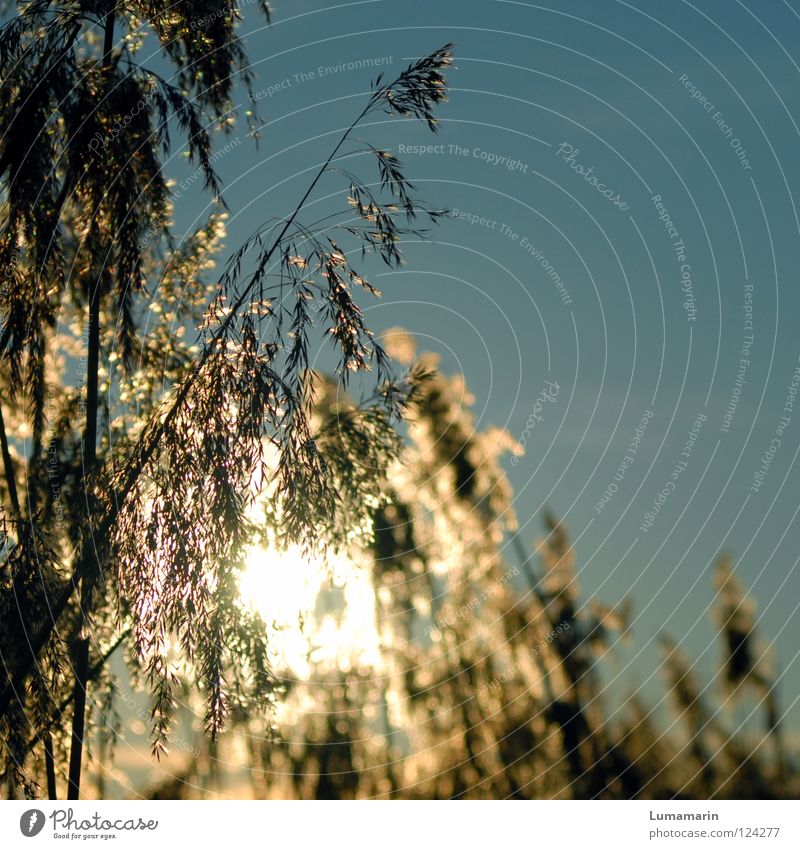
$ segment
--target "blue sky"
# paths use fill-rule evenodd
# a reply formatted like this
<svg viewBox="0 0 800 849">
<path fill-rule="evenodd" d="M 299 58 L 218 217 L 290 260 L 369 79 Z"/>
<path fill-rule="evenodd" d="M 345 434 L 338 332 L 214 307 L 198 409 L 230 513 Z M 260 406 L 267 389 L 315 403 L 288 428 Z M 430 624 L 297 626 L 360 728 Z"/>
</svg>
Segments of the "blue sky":
<svg viewBox="0 0 800 849">
<path fill-rule="evenodd" d="M 385 295 L 369 309 L 375 330 L 401 325 L 417 334 L 422 348 L 438 351 L 447 372 L 462 372 L 475 396 L 478 426 L 501 425 L 526 442 L 526 455 L 508 469 L 526 542 L 540 533 L 544 505 L 565 517 L 575 542 L 584 596 L 614 601 L 631 591 L 637 611 L 634 648 L 624 650 L 612 672 L 614 695 L 643 686 L 650 699 L 658 699 L 660 680 L 650 680 L 660 658 L 654 639 L 663 627 L 675 635 L 709 681 L 722 653 L 709 612 L 713 594 L 710 565 L 722 549 L 735 554 L 738 572 L 759 601 L 761 636 L 775 645 L 785 708 L 800 691 L 797 544 L 800 494 L 794 471 L 800 445 L 800 402 L 780 429 L 800 350 L 797 268 L 800 263 L 800 223 L 793 188 L 800 185 L 798 148 L 800 3 L 562 2 L 541 5 L 525 2 L 275 2 L 271 28 L 243 1 L 243 34 L 253 63 L 263 128 L 258 148 L 236 127 L 244 142 L 217 160 L 230 210 L 228 247 L 236 247 L 262 219 L 286 213 L 359 105 L 377 73 L 395 74 L 410 60 L 450 40 L 456 43 L 450 102 L 441 109 L 437 137 L 417 124 L 376 116 L 360 135 L 402 154 L 409 174 L 430 204 L 459 211 L 422 242 L 405 246 L 406 264 L 396 272 L 374 265 L 372 278 Z M 208 199 L 193 184 L 176 210 L 179 229 L 202 214 Z M 530 428 L 535 399 L 549 380 L 559 382 L 559 394 Z M 622 479 L 614 480 L 642 419 L 653 412 Z M 766 451 L 771 453 L 761 484 L 752 488 Z M 663 504 L 648 526 L 646 516 L 661 492 Z M 601 510 L 596 506 L 611 483 L 618 487 Z M 349 68 L 365 60 L 380 60 L 380 68 Z M 174 166 L 176 180 L 185 179 L 191 166 Z M 733 396 L 737 400 L 728 427 L 724 417 Z M 795 704 L 789 722 L 797 729 L 800 711 Z"/>
</svg>

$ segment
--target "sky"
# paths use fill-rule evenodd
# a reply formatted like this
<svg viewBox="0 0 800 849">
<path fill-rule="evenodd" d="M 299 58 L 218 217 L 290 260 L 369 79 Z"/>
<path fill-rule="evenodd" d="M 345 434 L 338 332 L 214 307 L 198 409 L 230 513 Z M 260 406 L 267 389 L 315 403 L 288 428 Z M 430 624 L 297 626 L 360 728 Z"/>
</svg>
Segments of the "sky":
<svg viewBox="0 0 800 849">
<path fill-rule="evenodd" d="M 798 294 L 800 251 L 798 124 L 800 113 L 800 2 L 553 2 L 541 5 L 513 0 L 362 0 L 353 3 L 275 2 L 269 27 L 252 4 L 242 0 L 242 34 L 251 58 L 261 138 L 257 146 L 239 120 L 215 161 L 231 213 L 227 245 L 231 251 L 263 220 L 289 212 L 341 132 L 359 110 L 377 73 L 394 76 L 411 60 L 453 41 L 456 60 L 436 136 L 420 124 L 375 114 L 358 135 L 399 155 L 426 202 L 451 213 L 425 240 L 409 240 L 401 269 L 365 266 L 384 297 L 368 305 L 368 321 L 376 331 L 400 325 L 416 334 L 420 349 L 439 352 L 444 371 L 463 374 L 474 396 L 477 427 L 502 426 L 525 448 L 524 456 L 506 462 L 524 542 L 533 545 L 545 506 L 564 518 L 575 544 L 582 595 L 614 603 L 630 592 L 634 601 L 633 643 L 608 664 L 609 699 L 640 688 L 653 703 L 661 696 L 657 636 L 666 629 L 695 661 L 702 683 L 710 682 L 723 654 L 711 613 L 714 597 L 711 566 L 723 550 L 734 554 L 737 573 L 759 602 L 759 632 L 782 676 L 781 695 L 790 729 L 800 731 L 799 601 L 797 460 L 800 449 Z M 187 228 L 210 209 L 190 164 L 177 159 L 170 165 L 183 199 L 176 208 L 177 229 Z M 308 212 L 313 218 L 341 195 L 342 183 L 333 178 L 321 184 Z M 243 88 L 238 94 L 242 111 L 250 106 Z"/>
</svg>

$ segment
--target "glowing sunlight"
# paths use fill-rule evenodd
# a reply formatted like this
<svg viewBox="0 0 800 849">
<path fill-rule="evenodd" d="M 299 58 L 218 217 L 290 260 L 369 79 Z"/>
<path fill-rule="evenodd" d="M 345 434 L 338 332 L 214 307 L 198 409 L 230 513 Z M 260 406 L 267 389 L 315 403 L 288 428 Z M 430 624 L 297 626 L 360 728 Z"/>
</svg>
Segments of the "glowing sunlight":
<svg viewBox="0 0 800 849">
<path fill-rule="evenodd" d="M 379 640 L 376 626 L 373 589 L 367 571 L 343 555 L 333 555 L 324 560 L 305 556 L 296 546 L 283 551 L 266 546 L 258 546 L 251 550 L 240 578 L 240 593 L 244 603 L 256 610 L 268 626 L 273 626 L 271 659 L 276 669 L 290 672 L 299 678 L 307 678 L 315 667 L 347 669 L 356 666 L 378 666 L 380 662 Z"/>
</svg>

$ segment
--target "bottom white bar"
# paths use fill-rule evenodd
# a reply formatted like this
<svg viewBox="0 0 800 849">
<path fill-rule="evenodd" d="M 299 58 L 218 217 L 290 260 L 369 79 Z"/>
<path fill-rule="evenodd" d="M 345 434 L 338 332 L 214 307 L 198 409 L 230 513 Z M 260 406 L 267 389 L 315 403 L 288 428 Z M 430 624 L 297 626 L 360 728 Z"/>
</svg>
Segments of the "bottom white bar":
<svg viewBox="0 0 800 849">
<path fill-rule="evenodd" d="M 0 847 L 96 842 L 116 845 L 185 846 L 185 841 L 197 841 L 200 847 L 229 845 L 230 838 L 253 840 L 255 845 L 290 849 L 297 845 L 335 849 L 359 849 L 363 846 L 397 849 L 440 847 L 495 847 L 506 843 L 526 849 L 537 846 L 654 847 L 800 847 L 800 803 L 792 801 L 653 802 L 577 801 L 486 802 L 466 801 L 449 803 L 390 801 L 336 802 L 137 801 L 35 802 L 0 802 Z"/>
</svg>

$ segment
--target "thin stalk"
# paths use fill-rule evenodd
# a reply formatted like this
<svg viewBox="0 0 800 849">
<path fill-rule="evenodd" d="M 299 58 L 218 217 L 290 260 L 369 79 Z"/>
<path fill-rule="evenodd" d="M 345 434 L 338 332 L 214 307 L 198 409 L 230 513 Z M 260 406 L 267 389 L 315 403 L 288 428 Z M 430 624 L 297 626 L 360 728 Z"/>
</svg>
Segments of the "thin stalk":
<svg viewBox="0 0 800 849">
<path fill-rule="evenodd" d="M 99 401 L 100 315 L 102 274 L 98 274 L 93 283 L 90 296 L 87 361 L 86 418 L 83 446 L 83 474 L 84 492 L 87 499 L 87 527 L 83 542 L 85 556 L 92 561 L 90 569 L 82 576 L 80 601 L 82 624 L 75 650 L 75 681 L 73 695 L 73 709 L 68 786 L 68 800 L 79 800 L 86 713 L 86 702 L 90 665 L 90 615 L 93 604 L 94 586 L 98 570 L 97 559 L 92 555 L 91 506 L 89 497 L 90 479 L 95 469 L 97 457 L 97 424 Z M 106 73 L 110 68 L 115 26 L 115 0 L 112 0 L 111 7 L 106 15 L 103 54 L 103 68 Z"/>
<path fill-rule="evenodd" d="M 561 664 L 567 674 L 570 684 L 570 688 L 575 714 L 566 724 L 572 723 L 580 740 L 573 750 L 566 754 L 580 760 L 580 744 L 587 740 L 592 751 L 595 766 L 599 764 L 600 758 L 596 737 L 588 718 L 586 709 L 578 692 L 578 681 L 571 673 L 570 665 L 557 643 L 553 644 L 561 659 Z M 550 613 L 546 598 L 531 562 L 533 555 L 527 552 L 519 537 L 516 533 L 512 538 L 512 543 L 532 591 L 539 602 L 546 621 L 553 632 L 557 626 Z M 537 651 L 535 661 L 543 677 L 543 685 L 551 708 L 555 706 L 557 700 L 549 679 L 549 674 Z M 575 775 L 575 781 L 583 780 L 589 772 L 589 781 L 597 780 L 592 766 Z M 561 726 L 563 734 L 565 726 Z"/>
<path fill-rule="evenodd" d="M 286 220 L 273 244 L 261 258 L 258 269 L 240 295 L 216 332 L 214 341 L 222 337 L 254 289 L 257 281 L 316 186 L 328 168 L 331 162 L 356 126 L 373 106 L 372 98 L 367 105 L 342 135 L 329 156 L 318 171 L 292 213 Z M 197 378 L 215 346 L 207 345 L 199 356 L 196 364 L 181 386 L 173 403 L 148 445 L 140 444 L 134 454 L 138 456 L 138 463 L 129 464 L 130 471 L 127 479 L 119 491 L 115 492 L 113 501 L 115 505 L 121 505 L 131 491 L 143 468 L 152 457 L 162 436 L 177 416 Z M 118 506 L 104 524 L 108 525 L 112 523 L 119 511 Z"/>
<path fill-rule="evenodd" d="M 118 637 L 108 650 L 91 666 L 88 676 L 88 683 L 93 682 L 101 672 L 103 668 L 110 658 L 123 642 L 130 634 L 130 628 L 126 628 Z M 55 716 L 60 716 L 67 710 L 73 700 L 71 696 L 63 700 L 59 706 L 55 709 Z M 32 736 L 28 742 L 28 750 L 32 751 L 41 739 L 39 736 Z"/>
<path fill-rule="evenodd" d="M 127 476 L 119 490 L 111 493 L 110 506 L 106 517 L 97 528 L 96 535 L 101 539 L 108 534 L 117 518 L 127 497 L 133 489 L 146 464 L 153 456 L 160 440 L 184 404 L 195 381 L 207 361 L 214 346 L 210 345 L 204 348 L 191 371 L 181 385 L 171 406 L 157 429 L 150 434 L 143 432 L 138 444 L 131 453 Z M 88 566 L 83 557 L 74 570 L 67 583 L 51 606 L 52 614 L 41 631 L 32 635 L 29 643 L 31 651 L 14 676 L 0 691 L 0 716 L 5 712 L 15 692 L 29 672 L 40 651 L 54 630 L 58 620 L 78 587 Z M 259 266 L 260 272 L 264 269 L 316 186 L 355 127 L 378 102 L 373 95 L 363 110 L 342 135 L 328 158 L 319 170 L 272 245 L 261 259 Z M 249 296 L 255 286 L 256 274 L 237 300 L 230 313 L 226 316 L 216 334 L 217 339 L 226 331 Z"/>
<path fill-rule="evenodd" d="M 44 734 L 44 745 L 47 785 L 48 799 L 52 801 L 57 800 L 57 793 L 55 767 L 52 736 L 49 731 Z"/>
<path fill-rule="evenodd" d="M 0 447 L 2 453 L 5 477 L 10 500 L 15 520 L 19 520 L 21 516 L 13 460 L 10 453 L 9 445 L 1 405 L 0 407 Z"/>
<path fill-rule="evenodd" d="M 82 624 L 75 650 L 75 664 L 76 674 L 73 695 L 73 709 L 72 732 L 68 786 L 68 799 L 79 799 L 83 742 L 85 730 L 86 689 L 88 685 L 90 636 L 89 618 L 92 606 L 97 563 L 95 559 L 93 566 L 81 579 L 81 592 L 80 599 Z M 96 449 L 98 398 L 100 334 L 100 302 L 101 283 L 99 278 L 94 282 L 90 300 L 87 363 L 86 419 L 83 447 L 83 472 L 84 490 L 87 497 L 87 510 L 91 510 L 88 500 L 90 478 L 96 463 Z M 85 552 L 92 544 L 91 534 L 87 533 L 83 543 Z"/>
<path fill-rule="evenodd" d="M 512 536 L 512 544 L 526 578 L 532 591 L 540 603 L 546 610 L 545 599 L 541 590 L 540 583 L 531 564 L 532 554 L 527 552 L 517 533 Z"/>
</svg>

